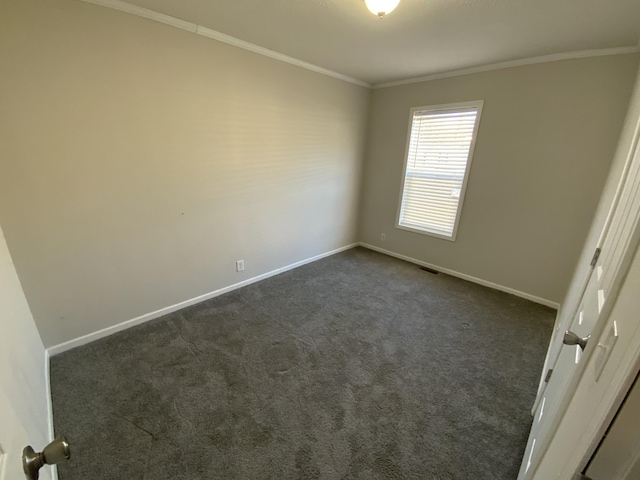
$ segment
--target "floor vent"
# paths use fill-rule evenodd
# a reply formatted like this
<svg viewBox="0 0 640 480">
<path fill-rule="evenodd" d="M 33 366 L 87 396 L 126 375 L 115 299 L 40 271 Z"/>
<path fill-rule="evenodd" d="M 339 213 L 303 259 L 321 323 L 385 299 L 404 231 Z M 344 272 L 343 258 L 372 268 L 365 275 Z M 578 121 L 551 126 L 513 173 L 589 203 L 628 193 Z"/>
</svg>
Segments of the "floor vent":
<svg viewBox="0 0 640 480">
<path fill-rule="evenodd" d="M 432 274 L 436 274 L 436 276 L 439 272 L 436 270 L 426 267 L 423 266 L 419 268 L 422 270 L 428 272 Z"/>
</svg>

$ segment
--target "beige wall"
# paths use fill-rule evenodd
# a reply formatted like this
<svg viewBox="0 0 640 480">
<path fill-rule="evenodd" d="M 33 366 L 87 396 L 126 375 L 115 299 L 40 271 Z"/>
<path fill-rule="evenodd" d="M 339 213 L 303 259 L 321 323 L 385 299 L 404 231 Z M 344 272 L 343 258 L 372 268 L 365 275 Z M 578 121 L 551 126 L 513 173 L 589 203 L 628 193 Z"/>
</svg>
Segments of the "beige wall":
<svg viewBox="0 0 640 480">
<path fill-rule="evenodd" d="M 382 89 L 373 91 L 363 185 L 359 232 L 360 241 L 554 302 L 562 301 L 581 251 L 613 157 L 632 89 L 640 55 L 628 54 L 539 64 Z M 409 111 L 411 107 L 470 101 L 485 100 L 482 117 L 457 238 L 455 243 L 395 228 L 406 141 Z M 386 233 L 386 242 L 380 240 L 380 233 Z"/>
<path fill-rule="evenodd" d="M 370 90 L 289 65 L 171 27 L 112 10 L 70 0 L 4 0 L 0 7 L 0 222 L 45 346 L 51 346 L 357 241 L 355 230 L 361 165 Z M 235 260 L 245 259 L 246 271 L 235 273 Z"/>
<path fill-rule="evenodd" d="M 146 19 L 71 0 L 4 0 L 0 5 L 0 171 L 0 221 L 45 346 L 54 345 L 360 240 L 370 244 L 553 301 L 561 302 L 578 258 L 611 162 L 640 56 L 622 55 L 542 64 L 370 91 Z M 453 243 L 394 228 L 410 107 L 481 99 L 486 100 L 457 241 Z M 355 230 L 368 104 L 372 97 L 358 236 Z M 236 259 L 245 259 L 246 272 L 235 273 Z"/>
</svg>

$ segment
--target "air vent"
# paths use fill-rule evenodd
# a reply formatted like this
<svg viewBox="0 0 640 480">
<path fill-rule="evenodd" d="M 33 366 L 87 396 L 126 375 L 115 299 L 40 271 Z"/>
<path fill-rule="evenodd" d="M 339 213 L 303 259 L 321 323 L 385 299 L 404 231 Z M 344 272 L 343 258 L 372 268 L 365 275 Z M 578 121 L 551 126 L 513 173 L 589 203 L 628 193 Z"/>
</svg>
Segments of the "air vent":
<svg viewBox="0 0 640 480">
<path fill-rule="evenodd" d="M 439 273 L 438 271 L 427 267 L 422 266 L 420 269 L 429 273 L 436 275 Z"/>
</svg>

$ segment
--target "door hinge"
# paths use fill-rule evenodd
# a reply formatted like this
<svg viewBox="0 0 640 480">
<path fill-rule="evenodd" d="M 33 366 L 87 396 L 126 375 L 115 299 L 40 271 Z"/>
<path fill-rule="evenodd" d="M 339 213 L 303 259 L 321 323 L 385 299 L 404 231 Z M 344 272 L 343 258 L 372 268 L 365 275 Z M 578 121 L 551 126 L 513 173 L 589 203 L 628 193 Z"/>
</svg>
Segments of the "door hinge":
<svg viewBox="0 0 640 480">
<path fill-rule="evenodd" d="M 553 371 L 553 369 L 549 369 L 545 377 L 544 383 L 548 383 L 552 375 Z"/>
<path fill-rule="evenodd" d="M 601 253 L 601 248 L 596 248 L 590 264 L 591 267 L 595 267 Z"/>
</svg>

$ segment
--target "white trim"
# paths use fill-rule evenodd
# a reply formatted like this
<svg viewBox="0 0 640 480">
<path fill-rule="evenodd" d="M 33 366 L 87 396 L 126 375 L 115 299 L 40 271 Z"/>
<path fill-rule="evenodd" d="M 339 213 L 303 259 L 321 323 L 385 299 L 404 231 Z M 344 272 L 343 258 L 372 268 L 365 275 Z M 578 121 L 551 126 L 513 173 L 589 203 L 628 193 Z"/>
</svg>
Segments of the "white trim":
<svg viewBox="0 0 640 480">
<path fill-rule="evenodd" d="M 565 60 L 594 57 L 635 53 L 640 53 L 640 46 L 629 46 L 627 47 L 620 47 L 568 52 L 520 59 L 483 65 L 411 78 L 407 79 L 376 84 L 371 88 L 378 89 L 411 84 L 466 75 L 522 66 Z"/>
<path fill-rule="evenodd" d="M 48 350 L 45 350 L 44 354 L 45 372 L 45 384 L 47 399 L 48 430 L 48 442 L 54 441 L 55 437 L 53 417 L 52 396 L 51 392 L 50 369 L 50 355 Z M 52 480 L 57 480 L 58 477 L 57 465 L 53 465 L 48 467 Z"/>
<path fill-rule="evenodd" d="M 546 378 L 549 370 L 550 358 L 549 356 L 553 345 L 553 341 L 550 341 L 548 347 L 540 377 L 537 395 L 531 410 L 531 415 L 534 416 L 540 402 L 543 397 L 543 394 L 546 390 L 547 383 Z M 558 308 L 551 336 L 552 339 L 559 331 L 561 319 L 560 318 L 561 309 Z"/>
<path fill-rule="evenodd" d="M 369 244 L 363 242 L 359 242 L 359 246 L 403 260 L 422 266 L 430 268 L 446 274 L 484 286 L 507 293 L 529 300 L 536 303 L 556 309 L 559 309 L 559 304 L 555 302 L 504 286 L 485 280 L 426 262 L 404 255 Z"/>
<path fill-rule="evenodd" d="M 402 201 L 404 189 L 404 182 L 406 179 L 406 173 L 405 173 L 401 187 L 401 191 L 400 193 L 401 197 L 398 203 L 398 210 L 395 228 L 401 230 L 428 236 L 452 242 L 455 242 L 455 236 L 448 236 L 443 234 L 435 233 L 434 231 L 424 230 L 419 229 L 405 226 L 399 224 L 399 218 L 402 205 Z M 454 234 L 457 234 L 457 223 L 459 218 L 457 215 L 454 226 Z"/>
<path fill-rule="evenodd" d="M 354 78 L 283 54 L 194 23 L 183 20 L 142 7 L 119 0 L 80 0 L 86 3 L 98 5 L 127 13 L 175 27 L 249 51 L 280 61 L 360 86 L 371 89 L 372 85 Z"/>
<path fill-rule="evenodd" d="M 47 348 L 47 354 L 53 356 L 138 325 L 174 312 L 184 308 L 213 298 L 296 268 L 358 246 L 358 242 L 324 253 L 294 263 L 219 289 L 160 309 L 117 324 L 62 343 L 51 347 Z"/>
<path fill-rule="evenodd" d="M 50 357 L 108 336 L 146 322 L 174 312 L 181 309 L 221 295 L 321 259 L 350 249 L 359 246 L 419 265 L 428 267 L 449 275 L 504 292 L 556 309 L 560 307 L 558 303 L 465 274 L 387 250 L 362 242 L 357 242 L 280 268 L 226 287 L 180 302 L 97 331 L 53 346 L 46 349 L 47 363 Z M 48 376 L 49 372 L 47 367 L 47 388 L 50 389 Z M 53 424 L 50 423 L 50 435 L 53 435 Z"/>
<path fill-rule="evenodd" d="M 404 85 L 477 73 L 520 66 L 564 60 L 640 52 L 640 46 L 619 47 L 569 52 L 546 55 L 477 66 L 473 67 L 372 85 L 366 82 L 266 48 L 211 29 L 200 25 L 119 0 L 79 0 L 86 3 L 102 6 L 134 15 L 175 27 L 265 56 L 363 87 L 376 89 Z"/>
<path fill-rule="evenodd" d="M 109 8 L 131 14 L 188 31 L 194 33 L 197 31 L 197 25 L 177 18 L 135 5 L 130 4 L 120 0 L 80 0 L 84 2 Z"/>
<path fill-rule="evenodd" d="M 410 109 L 409 122 L 400 191 L 400 196 L 397 210 L 395 227 L 401 229 L 450 241 L 455 242 L 457 235 L 458 228 L 473 158 L 484 103 L 484 99 L 475 101 L 463 102 L 429 106 L 413 107 Z M 432 230 L 415 228 L 400 224 L 400 218 L 404 197 L 404 190 L 407 177 L 407 166 L 409 162 L 409 154 L 415 113 L 419 111 L 431 112 L 454 111 L 465 111 L 473 108 L 477 110 L 476 117 L 467 159 L 464 177 L 462 181 L 453 230 L 451 236 L 440 234 Z"/>
<path fill-rule="evenodd" d="M 306 69 L 318 73 L 336 78 L 362 87 L 371 88 L 372 85 L 360 80 L 354 78 L 286 55 L 237 38 L 222 33 L 202 26 L 197 25 L 197 34 L 203 36 L 268 57 Z"/>
</svg>

